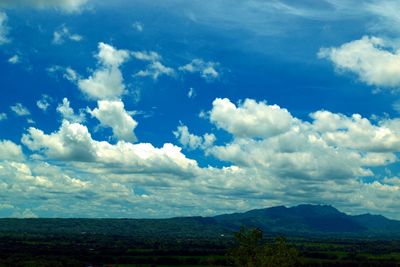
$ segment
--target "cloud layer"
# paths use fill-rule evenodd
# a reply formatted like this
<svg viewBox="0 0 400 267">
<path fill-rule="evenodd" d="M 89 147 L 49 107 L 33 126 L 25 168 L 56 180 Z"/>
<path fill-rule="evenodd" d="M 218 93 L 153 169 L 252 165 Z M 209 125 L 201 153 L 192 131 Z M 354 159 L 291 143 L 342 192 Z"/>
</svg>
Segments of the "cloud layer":
<svg viewBox="0 0 400 267">
<path fill-rule="evenodd" d="M 9 29 L 7 25 L 7 21 L 8 17 L 7 16 L 4 12 L 0 12 L 0 45 L 7 43 L 10 41 L 8 37 Z"/>
<path fill-rule="evenodd" d="M 399 219 L 398 207 L 400 184 L 397 169 L 400 146 L 400 120 L 391 114 L 369 118 L 369 113 L 355 114 L 337 112 L 342 108 L 333 105 L 334 112 L 326 110 L 309 110 L 307 104 L 314 103 L 322 94 L 309 99 L 303 96 L 277 105 L 261 99 L 280 99 L 287 95 L 271 89 L 268 75 L 278 73 L 281 77 L 271 77 L 271 82 L 295 76 L 300 80 L 283 84 L 295 87 L 287 90 L 288 95 L 302 85 L 319 85 L 314 72 L 323 59 L 333 65 L 339 74 L 350 73 L 361 82 L 373 87 L 397 90 L 400 83 L 399 55 L 397 41 L 389 38 L 390 33 L 398 32 L 399 21 L 395 1 L 321 1 L 315 4 L 308 1 L 274 1 L 248 0 L 232 5 L 226 0 L 207 2 L 195 0 L 189 3 L 179 0 L 175 4 L 159 1 L 143 4 L 147 7 L 174 6 L 167 14 L 187 23 L 195 32 L 169 32 L 169 24 L 158 27 L 158 22 L 143 17 L 143 21 L 104 20 L 115 32 L 76 27 L 81 24 L 78 16 L 62 16 L 48 28 L 46 23 L 28 29 L 47 36 L 44 43 L 27 49 L 18 43 L 18 34 L 27 30 L 25 23 L 14 23 L 17 16 L 0 12 L 0 44 L 4 44 L 3 64 L 13 73 L 26 77 L 38 79 L 27 88 L 6 99 L 0 118 L 5 139 L 0 141 L 0 216 L 34 217 L 38 216 L 93 217 L 158 217 L 188 215 L 208 215 L 275 205 L 289 205 L 301 203 L 328 203 L 349 212 L 378 212 Z M 18 0 L 0 2 L 0 8 L 30 8 L 62 11 L 63 15 L 83 10 L 89 0 L 47 1 Z M 365 37 L 333 45 L 331 39 L 345 20 L 357 22 L 367 20 Z M 321 43 L 299 44 L 299 37 L 314 35 L 323 38 L 324 46 L 315 58 Z M 61 81 L 54 75 L 52 81 L 40 80 L 40 67 L 47 68 L 49 74 L 59 74 L 69 82 Z M 108 12 L 103 3 L 93 16 L 97 18 Z M 135 102 L 132 96 L 139 90 L 144 98 Z M 305 63 L 298 73 L 293 76 L 293 67 Z M 25 123 L 32 114 L 36 122 L 35 126 Z M 354 36 L 355 26 L 341 37 Z M 161 32 L 169 33 L 159 39 L 153 37 Z M 309 31 L 293 31 L 305 25 Z M 346 100 L 336 96 L 330 103 Z M 14 130 L 17 126 L 23 131 L 22 137 Z M 55 87 L 40 88 L 38 82 Z M 68 41 L 85 41 L 76 46 Z M 154 118 L 140 116 L 152 112 Z M 90 63 L 86 62 L 83 53 L 88 54 Z M 172 35 L 185 38 L 169 40 Z M 201 109 L 201 121 L 195 116 Z M 367 109 L 372 112 L 385 108 Z M 17 71 L 26 67 L 27 73 Z"/>
<path fill-rule="evenodd" d="M 202 167 L 194 160 L 187 157 L 179 146 L 167 143 L 158 148 L 148 143 L 131 143 L 124 140 L 124 135 L 132 139 L 134 126 L 121 101 L 99 100 L 98 108 L 88 111 L 105 126 L 111 127 L 119 141 L 113 144 L 107 141 L 95 140 L 87 127 L 81 123 L 64 120 L 58 130 L 52 133 L 46 133 L 40 129 L 31 126 L 23 136 L 21 141 L 32 153 L 28 162 L 19 145 L 7 140 L 1 141 L 0 170 L 0 188 L 16 184 L 5 196 L 5 203 L 17 206 L 21 203 L 12 199 L 11 194 L 19 194 L 21 201 L 28 196 L 38 205 L 31 212 L 36 215 L 45 214 L 44 208 L 49 209 L 57 216 L 131 216 L 161 216 L 205 214 L 215 214 L 223 210 L 242 210 L 269 205 L 326 202 L 342 207 L 353 213 L 362 208 L 395 216 L 399 186 L 395 177 L 389 176 L 382 180 L 366 183 L 363 179 L 374 176 L 374 167 L 385 167 L 398 161 L 396 154 L 400 148 L 398 137 L 400 122 L 396 119 L 384 119 L 374 123 L 356 114 L 349 116 L 322 110 L 312 113 L 308 122 L 295 117 L 287 110 L 278 106 L 249 99 L 235 103 L 228 99 L 216 98 L 209 113 L 209 122 L 220 130 L 200 136 L 190 133 L 189 128 L 181 123 L 174 134 L 184 148 L 189 150 L 200 149 L 207 156 L 226 163 L 226 167 Z M 221 130 L 229 134 L 232 140 L 220 137 Z M 77 199 L 84 205 L 76 206 L 72 199 Z M 51 205 L 41 199 L 53 198 Z M 21 214 L 26 210 L 13 208 Z M 389 197 L 381 199 L 382 193 Z"/>
<path fill-rule="evenodd" d="M 45 9 L 50 8 L 60 10 L 67 12 L 76 12 L 81 10 L 84 5 L 89 1 L 87 0 L 60 0 L 56 1 L 52 0 L 4 0 L 0 2 L 0 8 L 30 8 Z"/>
</svg>

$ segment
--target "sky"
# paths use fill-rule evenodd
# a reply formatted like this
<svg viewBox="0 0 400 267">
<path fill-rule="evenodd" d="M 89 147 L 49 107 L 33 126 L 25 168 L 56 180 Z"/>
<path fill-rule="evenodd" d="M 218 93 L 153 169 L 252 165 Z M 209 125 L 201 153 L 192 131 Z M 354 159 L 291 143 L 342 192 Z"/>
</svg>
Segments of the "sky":
<svg viewBox="0 0 400 267">
<path fill-rule="evenodd" d="M 199 0 L 103 0 L 0 0 L 0 217 L 21 217 L 158 218 L 196 215 L 207 216 L 281 205 L 291 206 L 305 203 L 331 205 L 350 214 L 373 213 L 399 220 L 400 186 L 400 37 L 400 2 L 392 0 L 295 0 L 242 0 L 238 1 L 222 0 L 205 1 Z"/>
</svg>

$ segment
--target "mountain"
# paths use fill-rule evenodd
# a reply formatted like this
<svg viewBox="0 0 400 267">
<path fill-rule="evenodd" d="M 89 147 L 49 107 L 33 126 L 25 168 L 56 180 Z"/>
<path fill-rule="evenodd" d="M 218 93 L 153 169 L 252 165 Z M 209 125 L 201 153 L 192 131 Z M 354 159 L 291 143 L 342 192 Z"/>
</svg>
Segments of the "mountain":
<svg viewBox="0 0 400 267">
<path fill-rule="evenodd" d="M 242 226 L 259 228 L 268 234 L 282 234 L 288 236 L 312 236 L 380 238 L 400 238 L 400 221 L 391 220 L 379 215 L 366 214 L 354 216 L 348 215 L 329 205 L 301 205 L 293 207 L 280 206 L 269 208 L 252 210 L 242 213 L 225 214 L 212 217 L 179 217 L 167 219 L 0 219 L 0 233 L 52 234 L 56 235 L 71 234 L 86 234 L 128 236 L 142 238 L 202 238 L 228 236 Z"/>
<path fill-rule="evenodd" d="M 244 213 L 223 215 L 214 217 L 219 223 L 231 228 L 237 228 L 243 225 L 251 227 L 257 227 L 266 232 L 271 232 L 289 234 L 293 235 L 306 233 L 311 234 L 342 233 L 361 233 L 369 229 L 362 223 L 362 219 L 358 222 L 351 216 L 345 214 L 330 206 L 310 205 L 300 205 L 295 207 L 289 208 L 282 206 L 264 209 L 252 210 Z"/>
<path fill-rule="evenodd" d="M 306 235 L 363 236 L 380 236 L 384 237 L 393 236 L 400 237 L 400 221 L 391 220 L 379 215 L 366 214 L 354 216 L 348 215 L 329 205 L 301 205 L 289 208 L 281 206 L 263 209 L 252 210 L 247 212 L 221 215 L 213 217 L 219 224 L 231 229 L 237 229 L 242 225 L 250 227 L 257 227 L 268 233 L 279 233 L 287 235 Z"/>
</svg>

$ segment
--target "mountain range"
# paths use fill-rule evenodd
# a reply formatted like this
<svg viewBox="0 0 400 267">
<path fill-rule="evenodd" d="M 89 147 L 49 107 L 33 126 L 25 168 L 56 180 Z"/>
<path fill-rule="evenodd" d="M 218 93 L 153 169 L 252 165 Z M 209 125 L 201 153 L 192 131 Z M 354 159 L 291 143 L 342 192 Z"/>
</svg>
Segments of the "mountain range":
<svg viewBox="0 0 400 267">
<path fill-rule="evenodd" d="M 331 206 L 327 205 L 308 205 L 304 204 L 293 207 L 280 206 L 269 208 L 252 210 L 247 212 L 222 215 L 214 217 L 218 224 L 223 225 L 230 229 L 236 229 L 242 225 L 249 227 L 257 227 L 267 233 L 279 233 L 287 235 L 342 235 L 365 236 L 391 236 L 393 235 L 400 236 L 400 221 L 391 220 L 383 216 L 367 214 L 352 216 L 342 212 Z"/>
<path fill-rule="evenodd" d="M 165 219 L 38 219 L 0 219 L 0 233 L 53 234 L 57 235 L 68 234 L 96 234 L 105 235 L 109 234 L 121 236 L 133 236 L 141 238 L 154 237 L 171 237 L 200 238 L 230 236 L 242 226 L 249 227 L 257 227 L 267 234 L 275 235 L 280 234 L 288 236 L 312 236 L 382 238 L 400 238 L 400 221 L 392 220 L 380 215 L 365 214 L 354 216 L 346 214 L 329 205 L 312 205 L 304 204 L 292 207 L 279 206 L 269 208 L 252 210 L 242 213 L 225 214 L 212 217 L 180 217 Z"/>
</svg>

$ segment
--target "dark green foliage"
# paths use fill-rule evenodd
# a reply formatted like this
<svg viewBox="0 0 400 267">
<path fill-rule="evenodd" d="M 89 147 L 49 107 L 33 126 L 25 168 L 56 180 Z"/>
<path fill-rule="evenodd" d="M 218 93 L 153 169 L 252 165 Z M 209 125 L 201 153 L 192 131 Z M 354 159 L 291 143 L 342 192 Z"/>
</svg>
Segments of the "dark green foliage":
<svg viewBox="0 0 400 267">
<path fill-rule="evenodd" d="M 329 206 L 300 205 L 292 208 L 278 207 L 206 218 L 202 217 L 191 217 L 164 219 L 0 219 L 0 266 L 102 266 L 123 264 L 133 266 L 232 266 L 230 259 L 234 259 L 236 266 L 247 267 L 295 266 L 302 267 L 333 267 L 339 266 L 400 267 L 400 222 L 374 215 L 349 216 Z M 290 237 L 289 242 L 282 238 L 270 239 L 280 234 Z M 251 230 L 244 228 L 234 235 L 242 225 L 255 229 Z M 227 251 L 231 252 L 232 257 L 227 257 Z M 267 239 L 263 240 L 263 230 Z"/>
<path fill-rule="evenodd" d="M 236 247 L 231 250 L 230 254 L 236 266 L 249 267 L 256 267 L 261 266 L 261 257 L 263 248 L 262 239 L 262 231 L 256 228 L 251 229 L 247 229 L 242 227 L 239 232 L 235 233 L 234 235 L 236 243 Z"/>
<path fill-rule="evenodd" d="M 284 237 L 277 237 L 274 243 L 270 245 L 266 244 L 263 251 L 262 256 L 262 266 L 269 267 L 291 267 L 298 266 L 299 262 L 298 254 L 299 254 L 297 250 L 289 245 Z"/>
<path fill-rule="evenodd" d="M 263 242 L 263 234 L 261 230 L 257 228 L 247 229 L 242 227 L 239 232 L 235 233 L 236 246 L 230 251 L 230 255 L 232 258 L 235 266 L 242 267 L 293 267 L 298 266 L 299 262 L 298 255 L 298 251 L 288 245 L 285 238 L 281 237 L 277 237 L 273 243 L 271 244 Z"/>
</svg>

